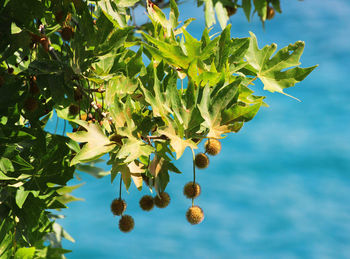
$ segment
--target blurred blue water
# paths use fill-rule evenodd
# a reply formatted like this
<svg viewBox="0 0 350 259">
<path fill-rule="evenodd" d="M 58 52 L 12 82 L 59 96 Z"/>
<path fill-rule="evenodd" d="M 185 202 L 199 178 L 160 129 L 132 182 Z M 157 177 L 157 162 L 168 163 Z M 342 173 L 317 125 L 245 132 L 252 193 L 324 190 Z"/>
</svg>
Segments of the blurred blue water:
<svg viewBox="0 0 350 259">
<path fill-rule="evenodd" d="M 282 1 L 283 13 L 267 23 L 265 32 L 256 16 L 252 23 L 247 23 L 241 11 L 232 18 L 232 37 L 246 37 L 251 30 L 257 35 L 260 46 L 275 42 L 281 47 L 298 40 L 306 41 L 306 47 L 301 61 L 303 66 L 320 65 L 306 80 L 286 92 L 301 99 L 301 103 L 280 94 L 273 94 L 262 91 L 260 83 L 253 87 L 258 93 L 266 95 L 269 108 L 262 108 L 254 120 L 250 122 L 237 134 L 229 135 L 223 142 L 222 154 L 211 159 L 210 167 L 198 173 L 198 180 L 202 187 L 202 194 L 195 202 L 204 209 L 206 217 L 202 224 L 195 226 L 188 225 L 184 215 L 191 202 L 183 197 L 182 186 L 191 179 L 191 155 L 188 149 L 176 165 L 185 173 L 181 175 L 171 175 L 171 181 L 167 189 L 172 198 L 169 207 L 163 210 L 155 209 L 145 214 L 138 206 L 138 199 L 149 192 L 145 189 L 139 193 L 133 186 L 129 194 L 123 193 L 128 204 L 127 213 L 133 216 L 136 224 L 134 230 L 127 235 L 118 230 L 118 218 L 113 217 L 109 208 L 111 201 L 117 194 L 117 184 L 110 185 L 110 177 L 98 180 L 86 175 L 81 175 L 86 184 L 74 192 L 76 196 L 86 198 L 85 202 L 70 203 L 68 210 L 62 212 L 68 217 L 60 222 L 77 241 L 75 244 L 64 242 L 65 247 L 74 251 L 66 257 L 76 258 L 208 258 L 350 258 L 350 100 L 349 74 L 350 62 L 350 4 L 349 0 L 298 1 Z M 192 17 L 198 18 L 188 29 L 199 39 L 204 25 L 203 12 L 189 2 L 180 6 L 182 20 Z M 145 19 L 144 14 L 140 13 L 138 19 Z M 216 26 L 212 32 L 220 30 Z"/>
</svg>

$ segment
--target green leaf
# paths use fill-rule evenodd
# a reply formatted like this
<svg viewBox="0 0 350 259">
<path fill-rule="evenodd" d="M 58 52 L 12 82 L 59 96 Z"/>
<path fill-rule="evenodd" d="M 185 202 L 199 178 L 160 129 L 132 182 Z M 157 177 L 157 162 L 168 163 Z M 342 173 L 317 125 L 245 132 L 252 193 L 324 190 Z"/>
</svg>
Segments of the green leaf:
<svg viewBox="0 0 350 259">
<path fill-rule="evenodd" d="M 119 75 L 121 76 L 117 76 L 110 80 L 106 83 L 106 97 L 105 101 L 108 106 L 110 106 L 114 104 L 116 96 L 119 100 L 120 99 L 127 95 L 130 95 L 134 93 L 138 86 L 138 81 L 135 79 L 130 78 L 123 75 Z M 125 124 L 122 121 L 121 125 Z M 113 112 L 113 109 L 110 111 Z M 116 117 L 113 119 L 117 119 Z"/>
<path fill-rule="evenodd" d="M 137 53 L 133 56 L 127 64 L 128 77 L 131 78 L 135 76 L 139 73 L 140 73 L 141 69 L 145 67 L 144 66 L 142 58 L 142 46 L 141 46 Z"/>
<path fill-rule="evenodd" d="M 61 195 L 65 194 L 70 193 L 74 190 L 82 186 L 85 183 L 81 183 L 83 184 L 80 184 L 72 186 L 65 186 L 60 188 L 56 190 L 57 193 Z"/>
<path fill-rule="evenodd" d="M 280 5 L 280 0 L 271 0 L 271 2 L 273 6 L 273 7 L 277 12 L 281 13 L 282 11 Z"/>
<path fill-rule="evenodd" d="M 227 47 L 231 45 L 230 33 L 231 25 L 228 25 L 223 31 L 221 34 L 219 42 L 219 50 L 217 56 L 218 54 L 218 70 L 221 71 L 225 66 L 229 56 L 231 50 L 229 49 L 231 48 Z"/>
<path fill-rule="evenodd" d="M 27 197 L 30 192 L 30 191 L 25 190 L 23 187 L 21 187 L 17 189 L 16 196 L 16 203 L 20 209 L 21 209 Z"/>
<path fill-rule="evenodd" d="M 251 7 L 251 0 L 242 0 L 242 3 L 243 9 L 248 21 L 250 21 Z"/>
<path fill-rule="evenodd" d="M 6 176 L 6 175 L 1 172 L 3 171 L 0 171 L 0 180 L 13 180 L 17 178 L 15 178 Z"/>
<path fill-rule="evenodd" d="M 205 11 L 204 9 L 205 14 L 205 18 L 206 26 L 209 27 L 210 27 L 215 24 L 215 15 L 214 8 L 212 0 L 203 0 L 203 1 L 205 4 Z"/>
<path fill-rule="evenodd" d="M 130 138 L 124 139 L 122 140 L 123 144 L 121 148 L 117 153 L 117 157 L 121 159 L 125 159 L 124 162 L 127 163 L 133 161 L 141 156 L 149 156 L 154 150 L 155 149 L 151 146 L 146 144 L 142 141 L 138 139 L 133 137 L 128 137 Z"/>
<path fill-rule="evenodd" d="M 105 171 L 104 169 L 97 167 L 94 166 L 89 164 L 79 164 L 76 166 L 76 170 L 86 173 L 87 173 L 93 176 L 98 179 L 110 174 L 110 171 Z"/>
<path fill-rule="evenodd" d="M 22 247 L 20 248 L 16 251 L 15 256 L 14 258 L 17 259 L 32 259 L 34 256 L 36 248 L 34 247 Z"/>
<path fill-rule="evenodd" d="M 147 11 L 149 15 L 149 16 L 153 23 L 157 23 L 161 25 L 165 30 L 165 32 L 168 38 L 171 34 L 172 28 L 171 22 L 170 22 L 167 20 L 165 15 L 158 6 L 152 3 L 152 1 L 148 0 L 147 1 Z"/>
<path fill-rule="evenodd" d="M 261 99 L 260 103 L 257 103 L 253 105 L 242 106 L 238 104 L 233 105 L 230 109 L 224 110 L 222 116 L 222 123 L 226 124 L 230 123 L 234 121 L 240 121 L 245 122 L 249 121 L 254 118 L 261 106 L 263 102 Z"/>
<path fill-rule="evenodd" d="M 78 201 L 84 201 L 84 199 L 75 197 L 75 196 L 68 194 L 63 194 L 63 195 L 56 197 L 55 201 L 57 201 L 60 205 L 56 207 L 59 208 L 67 208 L 66 204 L 71 202 Z M 62 203 L 65 206 L 61 206 Z"/>
<path fill-rule="evenodd" d="M 13 159 L 13 162 L 22 166 L 21 170 L 30 170 L 34 169 L 34 167 L 20 156 L 20 155 L 17 154 Z"/>
<path fill-rule="evenodd" d="M 267 1 L 265 0 L 253 0 L 253 1 L 255 8 L 255 9 L 263 22 L 266 20 L 267 6 Z"/>
<path fill-rule="evenodd" d="M 99 7 L 100 7 L 104 14 L 115 26 L 119 28 L 126 27 L 127 25 L 125 15 L 120 14 L 119 12 L 120 11 L 115 9 L 118 9 L 114 7 L 113 8 L 112 3 L 114 3 L 108 0 L 101 0 L 97 2 Z M 125 0 L 123 1 L 128 1 L 126 0 Z"/>
<path fill-rule="evenodd" d="M 208 138 L 221 138 L 221 134 L 227 133 L 233 131 L 233 126 L 235 130 L 235 125 L 228 125 L 223 123 L 222 118 L 222 112 L 230 107 L 233 102 L 237 99 L 238 87 L 242 80 L 238 79 L 232 83 L 227 85 L 219 86 L 212 91 L 208 85 L 204 87 L 201 101 L 198 106 L 200 113 L 204 120 L 203 126 L 209 129 Z"/>
<path fill-rule="evenodd" d="M 179 15 L 179 11 L 176 3 L 175 0 L 170 0 L 170 6 L 171 10 L 170 11 L 169 18 L 172 28 L 174 29 L 179 25 L 178 20 Z"/>
<path fill-rule="evenodd" d="M 245 56 L 246 60 L 251 66 L 256 75 L 264 83 L 264 90 L 267 90 L 271 92 L 278 92 L 293 98 L 298 99 L 283 92 L 284 89 L 293 86 L 298 82 L 302 81 L 313 70 L 318 66 L 303 68 L 298 67 L 300 64 L 299 60 L 302 54 L 305 44 L 301 40 L 280 50 L 272 57 L 277 48 L 276 44 L 268 45 L 261 49 L 259 49 L 255 35 L 250 31 L 251 36 L 249 48 Z"/>
<path fill-rule="evenodd" d="M 153 87 L 154 95 L 150 90 L 152 89 L 146 89 L 143 85 L 141 81 L 140 82 L 140 87 L 144 94 L 146 102 L 150 104 L 152 108 L 153 116 L 157 117 L 161 117 L 165 118 L 170 112 L 171 114 L 171 110 L 166 104 L 165 106 L 166 100 L 166 96 L 162 89 L 161 83 L 158 78 L 157 75 L 156 69 L 154 69 L 153 72 L 154 79 L 154 83 Z"/>
<path fill-rule="evenodd" d="M 223 5 L 222 2 L 218 1 L 217 3 L 216 1 L 215 8 L 216 12 L 219 23 L 220 23 L 221 29 L 224 29 L 226 26 L 229 19 L 229 17 L 227 13 L 226 9 Z"/>
<path fill-rule="evenodd" d="M 129 189 L 131 182 L 131 178 L 134 182 L 136 187 L 140 190 L 142 189 L 142 173 L 145 173 L 145 169 L 143 165 L 143 164 L 136 160 L 130 163 L 126 164 L 114 163 L 112 169 L 111 180 L 113 181 L 117 173 L 119 172 L 121 173 L 124 184 L 127 190 Z"/>
<path fill-rule="evenodd" d="M 179 159 L 182 155 L 187 146 L 191 148 L 196 149 L 197 149 L 197 147 L 194 142 L 189 139 L 184 139 L 178 131 L 178 127 L 176 127 L 174 122 L 171 121 L 168 126 L 158 130 L 158 133 L 167 136 L 170 140 L 170 145 L 174 150 L 176 154 L 176 159 Z"/>
<path fill-rule="evenodd" d="M 140 1 L 141 0 L 114 0 L 114 1 L 118 7 L 131 7 L 135 5 L 136 3 Z"/>
<path fill-rule="evenodd" d="M 76 156 L 72 160 L 70 164 L 71 166 L 79 163 L 92 161 L 113 150 L 116 144 L 110 141 L 109 139 L 104 133 L 99 125 L 79 120 L 74 120 L 74 122 L 84 127 L 88 131 L 78 131 L 74 133 L 67 133 L 67 136 L 75 141 L 85 143 L 83 142 L 87 142 Z"/>
<path fill-rule="evenodd" d="M 5 173 L 10 172 L 14 172 L 14 168 L 12 162 L 11 163 L 10 159 L 3 157 L 1 157 L 0 160 L 0 170 Z"/>
<path fill-rule="evenodd" d="M 149 52 L 153 55 L 155 55 L 155 59 L 157 57 L 161 58 L 165 60 L 176 67 L 180 67 L 186 69 L 187 69 L 191 61 L 189 57 L 185 55 L 181 47 L 180 46 L 164 42 L 156 39 L 144 33 L 142 33 L 146 40 L 151 43 L 158 47 L 156 48 L 148 44 L 144 44 L 144 45 Z"/>
</svg>

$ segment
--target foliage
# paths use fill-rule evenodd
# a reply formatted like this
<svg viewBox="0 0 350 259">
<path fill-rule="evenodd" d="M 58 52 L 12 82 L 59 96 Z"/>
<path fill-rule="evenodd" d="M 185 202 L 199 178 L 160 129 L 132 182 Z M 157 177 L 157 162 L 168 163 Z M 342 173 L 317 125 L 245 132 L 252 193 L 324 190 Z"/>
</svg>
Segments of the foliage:
<svg viewBox="0 0 350 259">
<path fill-rule="evenodd" d="M 273 19 L 275 12 L 282 13 L 281 5 L 279 0 L 235 0 L 231 1 L 227 0 L 220 0 L 216 1 L 210 0 L 197 0 L 198 7 L 204 3 L 205 18 L 206 24 L 209 27 L 216 23 L 215 13 L 220 24 L 221 28 L 225 28 L 230 16 L 235 15 L 239 8 L 243 9 L 245 15 L 248 21 L 250 21 L 254 13 L 258 15 L 263 24 L 267 20 Z"/>
<path fill-rule="evenodd" d="M 151 22 L 141 25 L 135 25 L 131 10 L 145 3 L 132 0 L 106 0 L 94 1 L 72 0 L 5 0 L 0 3 L 1 28 L 0 33 L 0 92 L 1 97 L 0 118 L 0 258 L 60 258 L 68 251 L 61 247 L 62 237 L 74 241 L 55 221 L 62 216 L 56 214 L 70 202 L 78 200 L 69 193 L 78 186 L 67 186 L 77 168 L 99 178 L 109 174 L 94 165 L 102 155 L 108 154 L 112 182 L 119 173 L 127 190 L 133 182 L 139 190 L 145 182 L 150 189 L 155 189 L 158 194 L 164 192 L 169 181 L 169 172 L 181 173 L 172 162 L 180 158 L 186 148 L 196 149 L 201 140 L 208 138 L 221 139 L 229 132 L 237 132 L 256 115 L 261 106 L 266 106 L 263 96 L 256 96 L 249 86 L 259 78 L 267 91 L 284 93 L 285 89 L 304 79 L 315 67 L 299 68 L 299 60 L 305 44 L 299 41 L 276 52 L 276 44 L 259 49 L 254 34 L 247 38 L 230 38 L 230 25 L 226 26 L 228 10 L 221 8 L 226 5 L 243 8 L 249 21 L 253 6 L 264 22 L 269 3 L 280 13 L 279 1 L 245 0 L 241 3 L 220 1 L 214 3 L 209 0 L 204 1 L 206 18 L 208 27 L 213 24 L 214 6 L 223 30 L 219 36 L 210 36 L 210 30 L 206 27 L 200 40 L 194 38 L 186 29 L 192 18 L 180 25 L 178 8 L 174 0 L 169 1 L 170 12 L 169 20 L 156 5 L 148 0 L 146 7 Z M 73 128 L 73 132 L 61 135 L 47 131 L 46 123 L 55 115 Z"/>
</svg>

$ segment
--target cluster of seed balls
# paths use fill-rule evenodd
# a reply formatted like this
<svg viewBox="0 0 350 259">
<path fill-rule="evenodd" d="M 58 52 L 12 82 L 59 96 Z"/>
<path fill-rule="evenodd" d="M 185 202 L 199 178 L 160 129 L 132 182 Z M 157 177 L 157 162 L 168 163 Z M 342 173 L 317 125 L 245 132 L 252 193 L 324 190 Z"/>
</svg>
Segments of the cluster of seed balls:
<svg viewBox="0 0 350 259">
<path fill-rule="evenodd" d="M 115 215 L 121 216 L 120 220 L 119 221 L 119 228 L 121 231 L 126 233 L 131 231 L 134 227 L 135 223 L 134 224 L 134 219 L 129 215 L 123 215 L 126 209 L 127 205 L 125 201 L 119 198 L 112 201 L 111 208 L 112 213 Z M 145 195 L 140 199 L 139 204 L 142 210 L 147 211 L 151 211 L 154 207 L 154 205 L 158 207 L 159 208 L 164 208 L 168 206 L 170 202 L 170 197 L 168 193 L 164 192 L 162 192 L 157 196 L 153 197 L 149 195 Z"/>
<path fill-rule="evenodd" d="M 111 204 L 111 210 L 114 215 L 121 216 L 119 223 L 119 228 L 121 231 L 126 233 L 131 231 L 134 227 L 135 224 L 132 216 L 122 214 L 125 212 L 127 205 L 123 199 L 119 198 L 120 199 L 114 199 Z M 209 157 L 205 154 L 213 155 L 217 155 L 221 150 L 221 144 L 219 140 L 213 139 L 209 139 L 205 144 L 205 153 L 200 153 L 196 155 L 195 160 L 195 164 L 197 168 L 202 169 L 207 168 L 209 164 Z M 170 202 L 170 197 L 168 193 L 163 192 L 153 198 L 151 195 L 145 195 L 140 199 L 139 204 L 142 210 L 147 211 L 153 210 L 154 206 L 160 208 L 164 208 L 168 206 Z M 202 209 L 198 206 L 193 205 L 186 211 L 186 217 L 189 223 L 193 225 L 198 224 L 202 222 L 204 218 L 204 213 Z M 198 197 L 201 193 L 201 188 L 199 184 L 191 181 L 187 183 L 184 187 L 183 192 L 185 196 L 189 199 L 194 199 Z"/>
<path fill-rule="evenodd" d="M 209 163 L 209 159 L 207 154 L 214 156 L 218 154 L 221 150 L 221 144 L 219 140 L 215 139 L 209 139 L 205 144 L 205 153 L 198 153 L 195 157 L 195 163 L 196 167 L 200 169 L 204 169 L 208 167 Z M 189 223 L 194 224 L 192 225 L 198 224 L 202 222 L 204 218 L 204 213 L 201 207 L 193 205 L 186 211 L 186 217 Z M 199 184 L 194 182 L 188 182 L 184 187 L 183 191 L 185 196 L 190 199 L 194 199 L 198 197 L 201 192 L 201 188 Z"/>
</svg>

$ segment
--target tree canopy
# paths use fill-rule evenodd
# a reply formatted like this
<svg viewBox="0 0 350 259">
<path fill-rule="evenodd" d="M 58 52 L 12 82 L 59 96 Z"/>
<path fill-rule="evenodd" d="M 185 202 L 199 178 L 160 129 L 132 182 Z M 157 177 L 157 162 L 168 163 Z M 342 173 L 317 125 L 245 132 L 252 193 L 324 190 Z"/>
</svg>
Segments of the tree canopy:
<svg viewBox="0 0 350 259">
<path fill-rule="evenodd" d="M 134 183 L 138 189 L 147 188 L 156 192 L 155 199 L 147 197 L 140 203 L 142 209 L 151 209 L 154 201 L 157 207 L 165 207 L 169 201 L 166 191 L 170 173 L 181 174 L 173 162 L 181 157 L 186 147 L 193 150 L 194 180 L 185 193 L 193 202 L 187 216 L 191 224 L 198 224 L 204 213 L 192 200 L 201 193 L 195 183 L 195 169 L 207 166 L 207 154 L 215 154 L 220 151 L 217 140 L 222 139 L 226 134 L 239 132 L 246 122 L 252 120 L 262 106 L 267 106 L 264 96 L 256 96 L 250 86 L 259 79 L 267 91 L 285 94 L 285 89 L 293 86 L 304 79 L 315 67 L 303 68 L 299 67 L 304 45 L 302 40 L 278 50 L 276 43 L 259 48 L 256 36 L 252 32 L 248 38 L 231 38 L 228 18 L 241 8 L 249 21 L 255 12 L 263 23 L 281 11 L 279 0 L 198 1 L 198 5 L 204 5 L 206 25 L 200 40 L 195 38 L 186 30 L 192 19 L 180 23 L 178 6 L 175 1 L 102 0 L 98 1 L 72 0 L 5 0 L 0 3 L 1 24 L 0 35 L 0 155 L 0 258 L 60 258 L 69 251 L 62 248 L 61 239 L 74 240 L 55 220 L 61 217 L 58 212 L 66 207 L 67 203 L 78 200 L 69 193 L 80 186 L 67 185 L 77 170 L 91 174 L 99 178 L 110 174 L 112 183 L 120 174 L 120 181 L 127 189 Z M 48 132 L 46 125 L 53 116 L 65 122 L 64 133 Z M 149 19 L 145 24 L 135 24 L 134 8 L 146 8 Z M 135 222 L 124 214 L 118 224 L 126 233 Z M 107 164 L 111 165 L 111 172 L 106 172 L 94 164 L 104 155 L 108 155 Z M 219 35 L 211 35 L 209 27 L 216 23 L 215 14 L 223 30 Z M 206 152 L 196 156 L 194 151 L 202 140 L 207 140 Z M 114 202 L 111 208 L 116 215 L 123 214 L 125 204 Z M 170 8 L 169 18 L 164 14 L 161 8 Z"/>
</svg>

